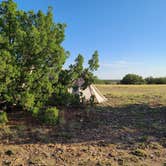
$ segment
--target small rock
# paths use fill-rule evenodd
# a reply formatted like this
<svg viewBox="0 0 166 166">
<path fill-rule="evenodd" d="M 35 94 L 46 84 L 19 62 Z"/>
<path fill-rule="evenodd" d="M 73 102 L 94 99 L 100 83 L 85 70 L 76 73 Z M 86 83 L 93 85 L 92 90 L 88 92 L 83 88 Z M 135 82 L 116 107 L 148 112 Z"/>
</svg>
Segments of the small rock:
<svg viewBox="0 0 166 166">
<path fill-rule="evenodd" d="M 115 157 L 116 155 L 116 153 L 114 152 L 110 152 L 108 155 L 108 157 Z"/>
<path fill-rule="evenodd" d="M 150 154 L 150 158 L 153 159 L 154 157 L 154 155 L 152 154 Z"/>
<path fill-rule="evenodd" d="M 10 166 L 11 165 L 11 161 L 9 160 L 5 160 L 2 162 L 6 165 Z"/>
<path fill-rule="evenodd" d="M 59 148 L 57 148 L 56 151 L 56 153 L 61 154 L 63 153 L 63 149 Z"/>
<path fill-rule="evenodd" d="M 81 149 L 81 152 L 87 152 L 87 149 L 83 148 L 85 149 Z"/>
<path fill-rule="evenodd" d="M 83 119 L 80 119 L 80 122 L 83 122 Z"/>
<path fill-rule="evenodd" d="M 13 151 L 12 150 L 8 150 L 4 153 L 9 156 L 14 155 Z"/>
<path fill-rule="evenodd" d="M 124 163 L 123 159 L 118 159 L 118 164 L 120 165 L 124 165 Z"/>
<path fill-rule="evenodd" d="M 48 147 L 52 148 L 56 145 L 53 144 L 49 144 Z"/>
</svg>

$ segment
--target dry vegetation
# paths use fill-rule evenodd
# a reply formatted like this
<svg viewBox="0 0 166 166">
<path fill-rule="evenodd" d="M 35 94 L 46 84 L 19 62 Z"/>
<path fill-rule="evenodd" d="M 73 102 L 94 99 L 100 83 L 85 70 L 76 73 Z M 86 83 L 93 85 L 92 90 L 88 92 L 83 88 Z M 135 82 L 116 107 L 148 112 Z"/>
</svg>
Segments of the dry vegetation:
<svg viewBox="0 0 166 166">
<path fill-rule="evenodd" d="M 109 99 L 108 102 L 111 106 L 115 106 L 116 107 L 128 105 L 133 104 L 144 104 L 152 106 L 166 106 L 166 85 L 110 85 L 98 85 L 97 87 L 101 90 L 104 95 Z"/>
<path fill-rule="evenodd" d="M 19 112 L 9 113 L 9 124 L 0 127 L 0 138 L 1 142 L 0 147 L 0 165 L 11 165 L 15 166 L 28 165 L 46 165 L 51 166 L 61 165 L 72 166 L 76 165 L 91 166 L 116 166 L 120 165 L 131 166 L 152 166 L 166 166 L 166 86 L 152 85 L 129 86 L 115 85 L 99 85 L 97 86 L 108 99 L 107 104 L 98 105 L 93 108 L 75 109 L 71 109 L 61 112 L 60 124 L 56 127 L 44 126 L 41 125 L 31 118 L 29 114 Z"/>
</svg>

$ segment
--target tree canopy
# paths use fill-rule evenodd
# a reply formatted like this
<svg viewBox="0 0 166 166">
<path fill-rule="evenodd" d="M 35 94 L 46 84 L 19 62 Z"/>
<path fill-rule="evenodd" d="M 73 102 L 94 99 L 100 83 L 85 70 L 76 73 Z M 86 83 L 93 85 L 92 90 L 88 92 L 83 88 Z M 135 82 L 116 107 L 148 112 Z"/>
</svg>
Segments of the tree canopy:
<svg viewBox="0 0 166 166">
<path fill-rule="evenodd" d="M 96 70 L 99 66 L 98 61 L 98 55 L 97 50 L 93 55 L 91 60 L 89 60 L 89 67 L 85 69 L 83 65 L 84 59 L 82 55 L 78 55 L 75 61 L 75 64 L 69 66 L 69 69 L 61 69 L 70 53 L 63 48 L 62 43 L 65 37 L 65 31 L 66 25 L 64 24 L 54 22 L 52 9 L 50 6 L 46 14 L 39 10 L 36 14 L 34 11 L 23 11 L 17 9 L 17 4 L 12 0 L 3 1 L 0 5 L 0 103 L 6 103 L 6 105 L 17 105 L 26 110 L 34 110 L 36 111 L 44 108 L 49 98 L 59 90 L 62 85 L 66 89 L 72 86 L 74 80 L 80 77 L 84 77 L 86 81 L 86 86 L 93 81 L 93 76 L 92 72 Z"/>
<path fill-rule="evenodd" d="M 121 81 L 121 84 L 144 84 L 145 82 L 146 81 L 142 78 L 143 77 L 135 74 L 128 74 L 126 75 L 125 75 Z"/>
</svg>

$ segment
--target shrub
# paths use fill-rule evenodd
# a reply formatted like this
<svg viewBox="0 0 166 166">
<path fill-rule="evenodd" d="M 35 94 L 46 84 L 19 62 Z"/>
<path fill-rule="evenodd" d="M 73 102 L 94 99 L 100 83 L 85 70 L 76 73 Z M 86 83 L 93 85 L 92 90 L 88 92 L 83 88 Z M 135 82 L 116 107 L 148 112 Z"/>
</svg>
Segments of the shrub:
<svg viewBox="0 0 166 166">
<path fill-rule="evenodd" d="M 4 124 L 8 122 L 8 120 L 6 112 L 0 112 L 0 124 Z"/>
<path fill-rule="evenodd" d="M 147 77 L 145 80 L 147 84 L 166 84 L 166 77 L 152 78 L 154 77 Z"/>
<path fill-rule="evenodd" d="M 47 108 L 47 109 L 41 112 L 40 117 L 40 118 L 44 123 L 52 125 L 57 124 L 59 120 L 59 110 L 55 107 L 50 107 L 52 108 Z"/>
<path fill-rule="evenodd" d="M 14 155 L 14 152 L 13 151 L 9 149 L 10 150 L 8 150 L 4 153 L 9 156 Z"/>
<path fill-rule="evenodd" d="M 93 94 L 90 98 L 90 105 L 93 106 L 95 101 L 95 96 Z"/>
<path fill-rule="evenodd" d="M 54 23 L 53 11 L 50 6 L 45 14 L 40 9 L 38 12 L 30 11 L 23 11 L 18 9 L 14 0 L 5 0 L 0 3 L 0 10 L 1 14 L 0 19 L 0 95 L 0 101 L 5 101 L 5 103 L 11 103 L 11 105 L 15 105 L 20 107 L 24 110 L 32 111 L 36 115 L 38 111 L 45 108 L 49 98 L 55 93 L 59 103 L 68 105 L 72 102 L 79 103 L 78 97 L 67 94 L 67 89 L 73 86 L 75 80 L 82 77 L 85 81 L 82 88 L 85 88 L 89 85 L 94 82 L 94 77 L 93 72 L 96 71 L 99 66 L 98 57 L 98 53 L 96 50 L 89 61 L 88 60 L 89 67 L 85 69 L 83 63 L 84 59 L 82 55 L 78 55 L 75 61 L 75 64 L 69 66 L 69 69 L 63 70 L 62 68 L 70 53 L 64 49 L 62 43 L 65 38 L 65 31 L 66 25 L 61 23 Z M 59 90 L 58 94 L 56 91 Z"/>
<path fill-rule="evenodd" d="M 47 105 L 56 106 L 58 105 L 63 106 L 69 106 L 74 105 L 72 106 L 79 105 L 80 105 L 80 101 L 81 93 L 80 95 L 74 94 L 68 92 L 68 88 L 66 86 L 59 84 L 56 88 L 54 92 L 51 97 L 50 97 L 48 102 Z"/>
<path fill-rule="evenodd" d="M 33 117 L 37 117 L 39 113 L 39 108 L 38 107 L 34 107 L 32 110 L 32 115 Z"/>
<path fill-rule="evenodd" d="M 143 77 L 135 74 L 128 74 L 126 75 L 125 75 L 121 81 L 121 84 L 144 84 L 145 82 L 146 81 L 142 78 Z"/>
<path fill-rule="evenodd" d="M 56 105 L 63 106 L 78 105 L 80 104 L 79 100 L 79 96 L 77 94 L 77 96 L 73 94 L 71 94 L 67 92 L 66 93 L 55 95 L 57 94 L 53 94 L 51 98 L 49 99 L 48 104 L 48 105 L 53 106 L 58 106 Z"/>
<path fill-rule="evenodd" d="M 66 25 L 59 23 L 55 23 L 53 17 L 52 9 L 50 7 L 45 15 L 41 10 L 36 13 L 32 11 L 28 12 L 19 10 L 16 3 L 12 0 L 1 1 L 0 6 L 1 15 L 0 20 L 0 41 L 1 45 L 0 54 L 0 100 L 3 101 L 9 102 L 15 105 L 18 105 L 27 110 L 31 110 L 33 107 L 37 107 L 40 109 L 45 106 L 46 102 L 54 90 L 53 86 L 58 82 L 58 76 L 67 57 L 67 54 L 65 50 L 62 46 L 62 43 L 64 39 L 64 34 Z M 41 102 L 39 107 L 38 102 Z"/>
</svg>

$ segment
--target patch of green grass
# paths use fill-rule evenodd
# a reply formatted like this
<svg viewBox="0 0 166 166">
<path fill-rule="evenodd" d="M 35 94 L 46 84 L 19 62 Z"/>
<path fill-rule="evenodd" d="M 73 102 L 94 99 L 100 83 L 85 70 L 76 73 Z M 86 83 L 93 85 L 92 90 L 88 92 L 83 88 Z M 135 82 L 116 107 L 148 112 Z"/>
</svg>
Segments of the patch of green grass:
<svg viewBox="0 0 166 166">
<path fill-rule="evenodd" d="M 16 130 L 23 131 L 28 127 L 24 125 L 16 125 L 15 128 Z"/>
<path fill-rule="evenodd" d="M 4 111 L 0 112 L 0 124 L 5 124 L 9 121 L 8 120 L 6 112 L 2 112 Z"/>
</svg>

